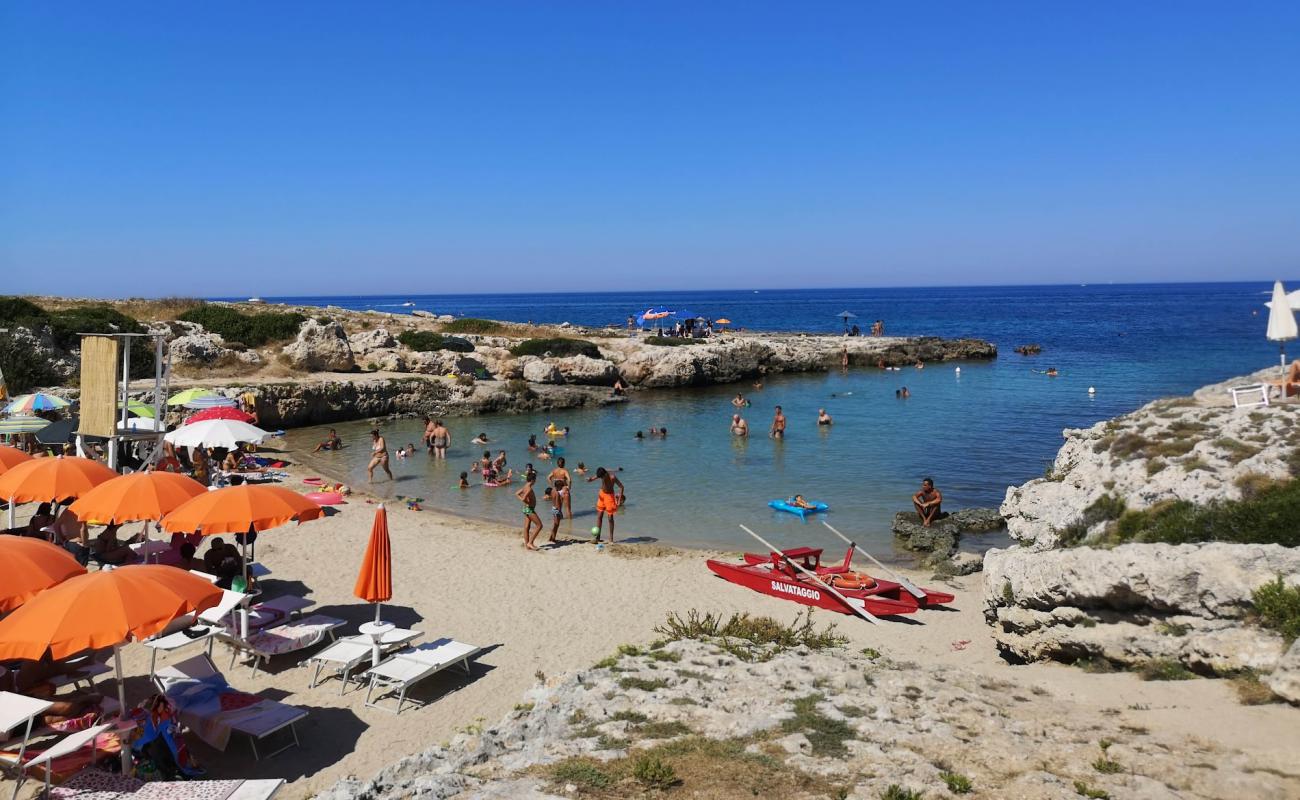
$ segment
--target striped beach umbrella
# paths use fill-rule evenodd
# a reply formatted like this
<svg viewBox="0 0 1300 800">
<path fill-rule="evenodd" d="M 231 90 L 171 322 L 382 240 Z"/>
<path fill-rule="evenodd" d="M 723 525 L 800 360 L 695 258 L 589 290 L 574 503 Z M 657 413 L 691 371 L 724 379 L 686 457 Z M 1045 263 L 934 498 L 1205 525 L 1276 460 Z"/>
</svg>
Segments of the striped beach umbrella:
<svg viewBox="0 0 1300 800">
<path fill-rule="evenodd" d="M 33 433 L 41 430 L 50 425 L 52 421 L 32 416 L 15 416 L 7 419 L 0 420 L 0 434 L 12 434 Z"/>
<path fill-rule="evenodd" d="M 16 396 L 4 409 L 6 413 L 29 415 L 39 411 L 45 411 L 56 410 L 68 407 L 70 402 L 57 396 L 40 392 Z"/>
<path fill-rule="evenodd" d="M 184 403 L 185 408 L 193 409 L 232 408 L 237 407 L 238 403 L 235 399 L 214 395 L 213 396 L 199 397 Z"/>
</svg>

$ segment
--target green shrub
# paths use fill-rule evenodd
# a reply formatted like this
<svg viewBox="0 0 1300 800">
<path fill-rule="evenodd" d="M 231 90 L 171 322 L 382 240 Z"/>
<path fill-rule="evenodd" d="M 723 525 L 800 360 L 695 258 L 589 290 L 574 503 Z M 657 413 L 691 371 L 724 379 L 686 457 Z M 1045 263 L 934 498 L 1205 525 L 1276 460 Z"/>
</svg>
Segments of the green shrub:
<svg viewBox="0 0 1300 800">
<path fill-rule="evenodd" d="M 896 784 L 890 784 L 880 795 L 880 800 L 923 800 L 923 794 L 909 789 L 904 788 Z"/>
<path fill-rule="evenodd" d="M 504 326 L 497 322 L 490 320 L 466 317 L 444 324 L 441 328 L 443 332 L 452 333 L 477 334 L 483 335 L 501 333 L 507 330 Z"/>
<path fill-rule="evenodd" d="M 1076 794 L 1094 800 L 1110 800 L 1110 796 L 1105 790 L 1091 788 L 1085 781 L 1075 780 L 1073 784 Z"/>
<path fill-rule="evenodd" d="M 671 613 L 665 623 L 655 628 L 655 632 L 671 641 L 684 640 L 705 640 L 714 641 L 725 650 L 743 661 L 767 661 L 776 653 L 802 646 L 815 650 L 841 646 L 848 640 L 836 633 L 833 623 L 819 630 L 813 623 L 811 608 L 799 612 L 791 624 L 784 624 L 766 616 L 752 617 L 746 613 L 734 614 L 724 622 L 722 617 L 711 613 L 703 614 L 691 608 L 684 617 L 675 612 Z"/>
<path fill-rule="evenodd" d="M 1300 587 L 1286 585 L 1280 574 L 1276 579 L 1257 588 L 1252 595 L 1252 600 L 1262 626 L 1279 631 L 1288 644 L 1300 637 Z"/>
<path fill-rule="evenodd" d="M 572 783 L 581 789 L 592 790 L 604 789 L 614 784 L 615 778 L 590 760 L 580 759 L 569 759 L 553 766 L 551 770 L 551 776 L 554 781 L 561 784 Z"/>
<path fill-rule="evenodd" d="M 82 333 L 143 333 L 147 329 L 135 319 L 105 305 L 80 306 L 48 312 L 19 296 L 0 297 L 0 328 L 24 327 L 37 332 L 47 327 L 54 343 L 64 350 L 79 351 Z M 61 378 L 46 365 L 32 363 L 31 353 L 21 348 L 10 338 L 5 344 L 0 344 L 0 365 L 8 381 L 10 390 L 15 392 L 60 382 Z M 154 344 L 149 338 L 134 338 L 130 340 L 131 354 L 131 378 L 149 377 L 154 374 Z"/>
<path fill-rule="evenodd" d="M 245 314 L 226 306 L 204 304 L 189 310 L 178 316 L 179 320 L 200 324 L 207 330 L 223 337 L 228 342 L 238 342 L 251 347 L 258 347 L 268 343 L 287 340 L 295 337 L 306 317 L 295 312 L 272 312 Z"/>
<path fill-rule="evenodd" d="M 530 399 L 536 397 L 536 393 L 531 387 L 528 381 L 516 378 L 506 381 L 504 388 L 507 394 L 526 399 Z"/>
<path fill-rule="evenodd" d="M 412 350 L 420 352 L 450 351 L 454 352 L 469 353 L 474 351 L 474 345 L 466 339 L 429 331 L 417 330 L 407 330 L 400 333 L 397 338 L 402 345 Z"/>
<path fill-rule="evenodd" d="M 1235 501 L 1218 501 L 1199 507 L 1184 500 L 1160 503 L 1143 510 L 1125 512 L 1108 532 L 1107 539 L 1111 543 L 1134 542 L 1160 542 L 1174 544 L 1213 541 L 1244 543 L 1275 543 L 1290 547 L 1300 546 L 1300 481 L 1292 481 L 1284 484 L 1261 488 L 1254 496 Z"/>
<path fill-rule="evenodd" d="M 1274 694 L 1269 686 L 1261 681 L 1258 675 L 1254 670 L 1246 669 L 1236 675 L 1230 680 L 1230 684 L 1236 693 L 1239 701 L 1243 705 L 1259 705 L 1280 702 L 1281 698 Z"/>
<path fill-rule="evenodd" d="M 596 345 L 588 341 L 561 337 L 554 338 L 536 338 L 524 340 L 510 348 L 510 354 L 517 356 L 529 355 L 541 357 L 545 356 L 564 357 L 582 355 L 597 359 L 601 358 L 600 352 Z"/>
<path fill-rule="evenodd" d="M 669 683 L 663 679 L 646 679 L 634 677 L 625 677 L 619 680 L 619 687 L 625 690 L 636 689 L 649 692 L 666 687 Z"/>
<path fill-rule="evenodd" d="M 644 340 L 645 344 L 656 346 L 661 346 L 672 347 L 699 344 L 704 340 L 676 337 L 650 337 Z"/>
<path fill-rule="evenodd" d="M 665 790 L 675 785 L 679 782 L 673 767 L 658 757 L 653 755 L 646 754 L 638 757 L 633 767 L 633 777 L 647 788 Z"/>
<path fill-rule="evenodd" d="M 1125 513 L 1125 504 L 1123 500 L 1108 494 L 1104 494 L 1087 507 L 1077 519 L 1069 525 L 1057 532 L 1062 546 L 1073 546 L 1083 541 L 1090 528 L 1099 523 L 1112 521 L 1120 518 Z"/>
<path fill-rule="evenodd" d="M 457 386 L 466 387 L 474 387 L 476 378 L 470 374 L 459 374 L 455 376 L 455 382 Z"/>
<path fill-rule="evenodd" d="M 1194 678 L 1194 674 L 1179 662 L 1171 659 L 1153 659 L 1142 664 L 1138 669 L 1138 674 L 1143 680 L 1152 681 L 1163 681 L 1186 680 Z"/>
<path fill-rule="evenodd" d="M 44 321 L 49 316 L 43 309 L 22 297 L 16 296 L 0 296 L 0 327 L 6 327 L 34 320 Z"/>
<path fill-rule="evenodd" d="M 944 782 L 952 793 L 957 794 L 966 794 L 971 792 L 973 788 L 972 780 L 963 775 L 946 770 L 940 772 L 939 776 Z"/>
<path fill-rule="evenodd" d="M 32 351 L 21 345 L 8 333 L 0 333 L 0 371 L 3 375 L 8 389 L 13 394 L 24 393 L 40 387 L 56 385 L 62 383 L 64 379 L 46 360 L 32 357 Z"/>
<path fill-rule="evenodd" d="M 818 703 L 823 699 L 821 695 L 813 694 L 795 700 L 793 704 L 794 716 L 782 722 L 782 730 L 788 733 L 803 732 L 810 742 L 814 756 L 824 756 L 841 757 L 847 752 L 845 741 L 855 738 L 855 731 L 850 725 L 842 720 L 831 718 L 820 712 L 817 708 Z"/>
</svg>

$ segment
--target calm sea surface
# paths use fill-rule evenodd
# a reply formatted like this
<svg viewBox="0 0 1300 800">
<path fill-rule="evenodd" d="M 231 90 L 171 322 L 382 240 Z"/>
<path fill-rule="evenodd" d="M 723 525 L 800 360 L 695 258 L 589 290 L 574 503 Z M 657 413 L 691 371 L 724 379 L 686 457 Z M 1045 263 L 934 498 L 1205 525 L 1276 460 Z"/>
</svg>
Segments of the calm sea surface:
<svg viewBox="0 0 1300 800">
<path fill-rule="evenodd" d="M 906 507 L 921 477 L 933 475 L 950 508 L 998 505 L 1007 487 L 1043 474 L 1061 443 L 1061 431 L 1125 413 L 1157 397 L 1181 393 L 1277 362 L 1277 347 L 1264 338 L 1268 285 L 1262 284 L 1155 285 L 578 294 L 265 298 L 279 302 L 402 312 L 405 302 L 433 312 L 508 320 L 593 325 L 618 324 L 652 304 L 681 308 L 755 329 L 831 332 L 843 329 L 837 312 L 852 311 L 864 328 L 883 318 L 887 333 L 978 337 L 996 342 L 1002 355 L 994 362 L 939 365 L 888 373 L 867 368 L 823 375 L 776 377 L 756 392 L 747 385 L 637 393 L 628 405 L 550 415 L 494 416 L 450 421 L 455 440 L 449 462 L 437 463 L 420 451 L 410 460 L 394 460 L 391 494 L 424 498 L 426 505 L 464 515 L 521 522 L 513 489 L 454 489 L 458 475 L 481 449 L 468 444 L 473 435 L 484 430 L 516 469 L 530 461 L 544 474 L 550 467 L 527 452 L 526 440 L 552 420 L 574 431 L 563 444 L 570 465 L 622 467 L 630 501 L 618 524 L 620 537 L 737 549 L 750 543 L 736 525 L 749 524 L 781 544 L 831 542 L 823 527 L 767 510 L 766 501 L 798 492 L 831 504 L 830 522 L 888 556 L 892 546 L 887 524 L 893 513 Z M 367 423 L 337 425 L 351 448 L 326 457 L 330 470 L 363 484 Z M 730 399 L 739 387 L 754 403 L 745 413 L 754 434 L 746 442 L 729 436 Z M 562 529 L 583 534 L 593 523 L 594 486 L 579 484 L 574 505 L 581 515 Z M 403 420 L 384 424 L 390 446 L 419 441 L 419 421 Z M 764 435 L 778 403 L 790 418 L 787 441 L 775 443 Z M 635 441 L 633 433 L 653 426 L 668 426 L 668 440 Z M 321 430 L 290 431 L 290 445 L 314 444 Z M 1015 345 L 1041 343 L 1043 354 L 1029 359 L 1011 352 Z M 826 408 L 836 421 L 829 430 L 815 425 L 818 408 Z M 1050 366 L 1060 370 L 1056 379 L 1034 372 Z M 894 397 L 902 385 L 911 389 L 910 400 Z"/>
</svg>

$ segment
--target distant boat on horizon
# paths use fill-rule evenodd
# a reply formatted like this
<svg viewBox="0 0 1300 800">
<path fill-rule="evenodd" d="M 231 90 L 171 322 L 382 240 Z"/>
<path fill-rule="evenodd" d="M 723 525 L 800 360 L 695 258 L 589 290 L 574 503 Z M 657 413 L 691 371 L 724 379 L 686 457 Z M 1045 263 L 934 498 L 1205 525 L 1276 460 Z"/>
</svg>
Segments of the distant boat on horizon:
<svg viewBox="0 0 1300 800">
<path fill-rule="evenodd" d="M 248 303 L 261 304 L 265 302 L 262 298 L 258 297 L 252 297 L 247 300 Z"/>
</svg>

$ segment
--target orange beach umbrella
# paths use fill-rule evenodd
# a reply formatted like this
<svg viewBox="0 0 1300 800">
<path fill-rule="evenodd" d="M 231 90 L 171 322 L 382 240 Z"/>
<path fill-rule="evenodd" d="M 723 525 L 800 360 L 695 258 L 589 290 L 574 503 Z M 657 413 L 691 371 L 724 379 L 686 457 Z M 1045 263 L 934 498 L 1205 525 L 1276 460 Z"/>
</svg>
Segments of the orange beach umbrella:
<svg viewBox="0 0 1300 800">
<path fill-rule="evenodd" d="M 148 472 L 116 477 L 93 488 L 68 507 L 82 521 L 94 520 L 110 524 L 146 520 L 158 520 L 194 497 L 209 493 L 204 485 L 184 475 L 165 472 Z"/>
<path fill-rule="evenodd" d="M 18 464 L 0 475 L 0 498 L 10 502 L 9 527 L 14 527 L 13 505 L 31 502 L 59 502 L 65 499 L 79 497 L 98 485 L 117 477 L 117 473 L 100 463 L 86 458 L 60 456 L 53 458 L 38 458 Z"/>
<path fill-rule="evenodd" d="M 223 598 L 222 590 L 204 579 L 176 567 L 155 565 L 136 565 L 75 576 L 37 595 L 0 622 L 0 659 L 61 659 L 92 649 L 114 647 L 120 706 L 126 709 L 120 658 L 120 645 L 132 639 L 140 640 L 159 632 L 178 617 L 215 606 Z"/>
<path fill-rule="evenodd" d="M 392 569 L 390 541 L 385 507 L 381 504 L 376 511 L 371 532 L 358 577 L 354 589 L 355 596 L 367 602 L 375 603 L 375 622 L 380 623 L 381 604 L 392 599 Z"/>
<path fill-rule="evenodd" d="M 16 448 L 7 446 L 0 446 L 0 475 L 2 475 L 11 468 L 21 463 L 32 460 L 30 455 Z"/>
<path fill-rule="evenodd" d="M 206 492 L 184 503 L 163 517 L 161 523 L 163 529 L 168 532 L 192 532 L 209 535 L 267 530 L 293 521 L 303 522 L 319 518 L 324 511 L 321 507 L 298 493 L 281 487 L 257 485 L 243 485 Z"/>
<path fill-rule="evenodd" d="M 0 583 L 0 614 L 12 611 L 30 600 L 39 593 L 72 577 L 86 573 L 86 569 L 82 566 L 64 549 L 40 539 L 15 536 L 0 536 L 0 573 L 6 577 Z"/>
</svg>

